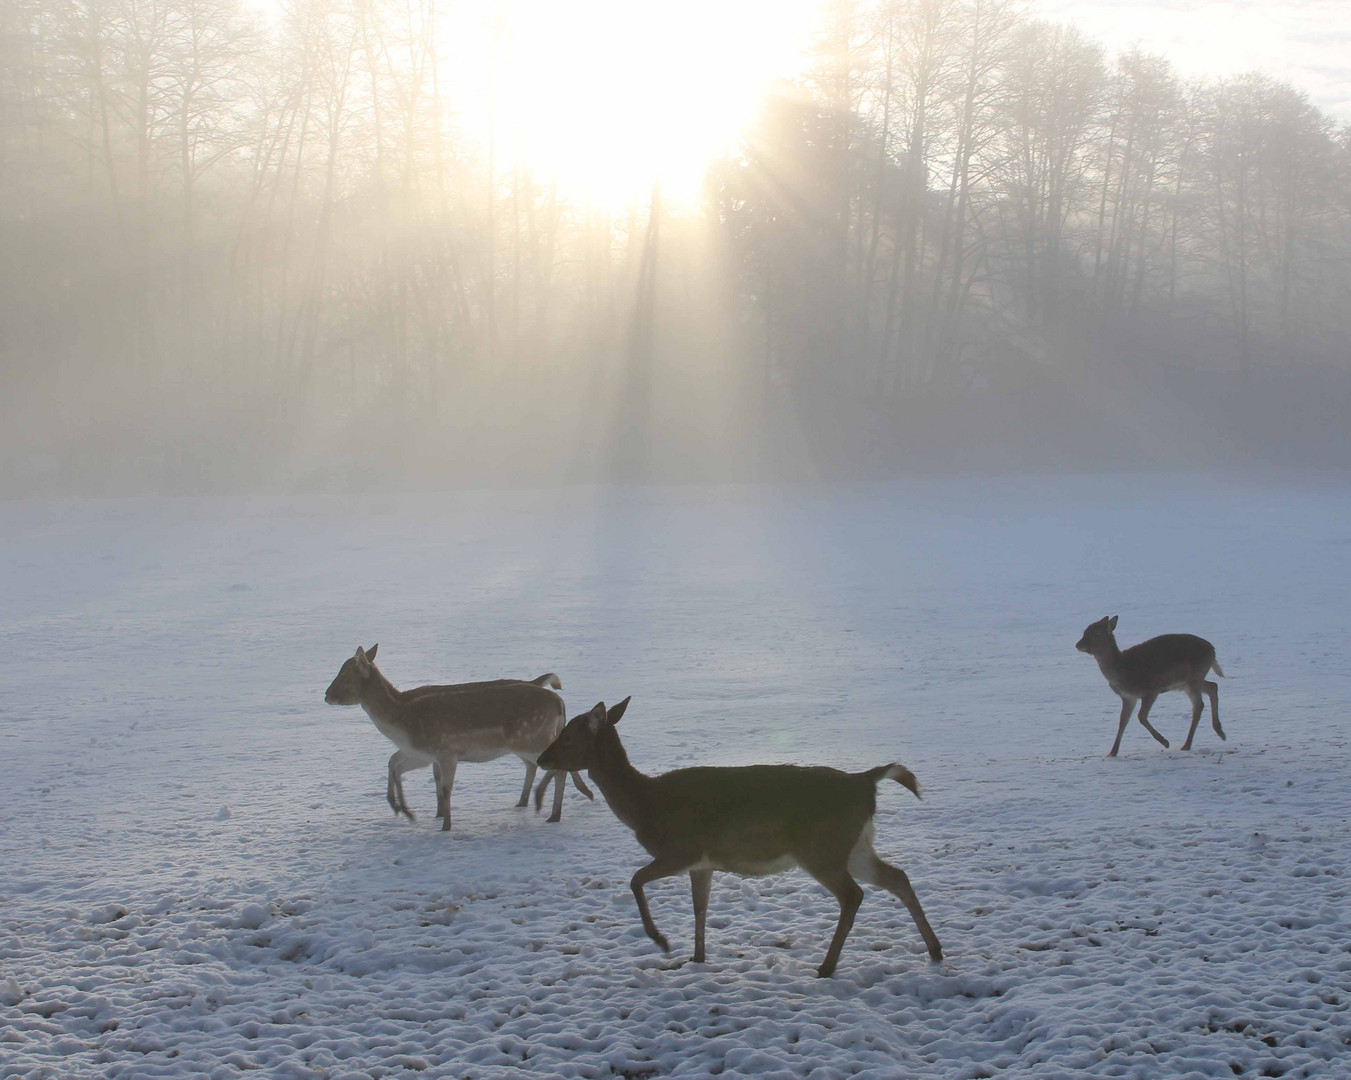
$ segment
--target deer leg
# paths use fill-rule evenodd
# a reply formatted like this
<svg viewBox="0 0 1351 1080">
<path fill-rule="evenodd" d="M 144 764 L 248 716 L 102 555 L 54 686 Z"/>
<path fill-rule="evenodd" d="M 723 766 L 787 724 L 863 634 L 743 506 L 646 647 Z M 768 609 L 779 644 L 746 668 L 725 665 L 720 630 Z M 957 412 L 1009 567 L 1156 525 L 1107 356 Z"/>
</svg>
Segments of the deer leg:
<svg viewBox="0 0 1351 1080">
<path fill-rule="evenodd" d="M 443 820 L 448 814 L 448 803 L 442 793 L 442 773 L 440 763 L 433 760 L 433 775 L 437 798 L 437 807 L 435 816 Z"/>
<path fill-rule="evenodd" d="M 416 818 L 407 805 L 401 778 L 403 773 L 414 766 L 407 763 L 407 759 L 402 751 L 396 751 L 389 760 L 387 770 L 387 800 L 397 817 L 401 813 L 407 816 L 411 822 Z"/>
<path fill-rule="evenodd" d="M 710 895 L 713 869 L 698 869 L 689 871 L 695 919 L 695 947 L 692 959 L 696 963 L 703 963 L 705 959 L 705 940 L 706 914 Z"/>
<path fill-rule="evenodd" d="M 565 785 L 567 777 L 567 771 L 558 770 L 549 774 L 554 778 L 555 782 L 553 805 L 550 817 L 546 820 L 551 823 L 556 823 L 560 821 Z"/>
<path fill-rule="evenodd" d="M 1205 681 L 1202 685 L 1209 697 L 1211 705 L 1212 721 L 1212 726 L 1215 732 L 1222 741 L 1226 741 L 1226 736 L 1221 726 L 1218 714 L 1218 684 L 1212 681 Z"/>
<path fill-rule="evenodd" d="M 551 778 L 553 778 L 554 773 L 548 773 L 536 789 L 535 796 L 535 806 L 537 814 L 542 807 L 544 792 Z M 594 794 L 577 771 L 573 771 L 569 773 L 580 792 L 590 800 L 594 800 Z M 549 820 L 559 820 L 554 817 Z"/>
<path fill-rule="evenodd" d="M 387 765 L 387 801 L 397 817 L 403 811 L 397 791 L 397 779 L 396 768 L 401 756 L 401 751 L 396 751 L 390 758 Z"/>
<path fill-rule="evenodd" d="M 1200 691 L 1194 687 L 1188 685 L 1187 693 L 1192 705 L 1192 717 L 1187 737 L 1181 749 L 1185 751 L 1191 749 L 1193 739 L 1203 712 L 1203 700 Z"/>
<path fill-rule="evenodd" d="M 442 831 L 449 831 L 451 827 L 451 817 L 450 802 L 457 766 L 457 758 L 446 758 L 438 761 L 441 776 L 438 782 L 438 804 L 444 804 L 444 813 L 442 827 Z"/>
<path fill-rule="evenodd" d="M 516 807 L 528 807 L 531 789 L 538 767 L 536 763 L 526 760 L 526 775 L 522 791 Z"/>
<path fill-rule="evenodd" d="M 679 859 L 668 856 L 654 858 L 652 862 L 641 868 L 631 879 L 631 888 L 634 894 L 645 932 L 666 953 L 670 952 L 669 942 L 657 929 L 650 913 L 644 891 L 644 886 L 651 881 L 679 874 L 687 868 L 691 860 Z"/>
<path fill-rule="evenodd" d="M 1157 699 L 1157 694 L 1148 695 L 1142 699 L 1138 717 L 1139 721 L 1159 743 L 1168 749 L 1169 741 L 1148 722 L 1148 713 Z"/>
<path fill-rule="evenodd" d="M 840 904 L 840 913 L 837 925 L 825 958 L 818 970 L 818 976 L 823 978 L 830 977 L 836 968 L 843 945 L 851 929 L 863 898 L 863 890 L 844 866 L 828 871 L 804 866 L 812 876 L 835 895 Z"/>
<path fill-rule="evenodd" d="M 925 915 L 919 900 L 906 874 L 899 868 L 881 859 L 870 846 L 850 861 L 850 870 L 861 880 L 884 888 L 900 899 L 908 909 L 927 947 L 931 961 L 937 962 L 942 959 L 941 946 Z"/>
<path fill-rule="evenodd" d="M 1117 756 L 1122 737 L 1127 726 L 1135 704 L 1135 699 L 1122 697 L 1122 707 L 1117 735 L 1108 756 Z"/>
</svg>

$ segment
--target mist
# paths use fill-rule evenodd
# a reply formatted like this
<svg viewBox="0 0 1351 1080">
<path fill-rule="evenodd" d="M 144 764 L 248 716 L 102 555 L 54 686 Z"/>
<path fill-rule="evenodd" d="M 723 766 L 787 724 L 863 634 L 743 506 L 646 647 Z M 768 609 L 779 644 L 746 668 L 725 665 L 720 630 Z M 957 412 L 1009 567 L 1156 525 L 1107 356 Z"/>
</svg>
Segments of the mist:
<svg viewBox="0 0 1351 1080">
<path fill-rule="evenodd" d="M 995 1077 L 1328 1076 L 1348 1072 L 1351 618 L 1351 68 L 1347 16 L 1336 3 L 1005 0 L 0 0 L 0 949 L 0 1074 L 73 1080 L 157 1077 Z M 1304 66 L 1220 74 L 1266 21 Z M 1104 45 L 1137 22 L 1148 43 L 1212 24 L 1192 56 Z"/>
<path fill-rule="evenodd" d="M 1259 73 L 1197 82 L 1142 50 L 1113 55 L 1072 27 L 1032 20 L 1002 0 L 835 4 L 820 12 L 799 72 L 762 86 L 752 120 L 682 195 L 659 175 L 621 198 L 599 196 L 522 146 L 520 131 L 465 87 L 460 32 L 430 4 L 300 0 L 263 13 L 230 0 L 4 2 L 0 2 L 0 494 L 203 493 L 555 484 L 867 478 L 949 470 L 1341 470 L 1351 464 L 1344 422 L 1351 396 L 1351 132 L 1296 87 Z M 628 118 L 610 134 L 618 157 L 638 136 Z"/>
</svg>

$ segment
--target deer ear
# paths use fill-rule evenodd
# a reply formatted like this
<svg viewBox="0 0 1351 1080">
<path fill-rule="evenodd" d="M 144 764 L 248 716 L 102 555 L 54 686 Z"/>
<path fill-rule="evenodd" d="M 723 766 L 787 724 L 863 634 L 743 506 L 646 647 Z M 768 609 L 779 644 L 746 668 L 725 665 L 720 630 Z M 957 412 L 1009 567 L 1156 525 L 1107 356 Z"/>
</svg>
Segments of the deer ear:
<svg viewBox="0 0 1351 1080">
<path fill-rule="evenodd" d="M 592 734 L 596 733 L 605 721 L 606 717 L 606 709 L 603 701 L 598 703 L 587 715 L 587 725 Z"/>
<path fill-rule="evenodd" d="M 1114 631 L 1117 625 L 1118 620 L 1118 616 L 1113 615 L 1108 621 L 1108 630 Z"/>
<path fill-rule="evenodd" d="M 374 662 L 378 648 L 378 643 L 366 650 L 366 656 L 368 660 Z"/>
<path fill-rule="evenodd" d="M 607 711 L 607 720 L 609 724 L 615 724 L 621 719 L 624 714 L 631 699 L 631 695 Z"/>
<path fill-rule="evenodd" d="M 370 672 L 370 665 L 366 652 L 360 647 L 358 647 L 354 656 L 356 667 L 358 672 L 363 678 L 368 676 Z"/>
</svg>

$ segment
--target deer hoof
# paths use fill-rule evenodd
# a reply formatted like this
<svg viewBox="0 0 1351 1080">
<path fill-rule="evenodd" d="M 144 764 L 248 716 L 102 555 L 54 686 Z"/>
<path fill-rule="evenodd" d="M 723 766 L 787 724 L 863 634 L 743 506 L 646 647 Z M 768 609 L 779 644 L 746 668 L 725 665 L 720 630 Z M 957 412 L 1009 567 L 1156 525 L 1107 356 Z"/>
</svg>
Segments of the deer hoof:
<svg viewBox="0 0 1351 1080">
<path fill-rule="evenodd" d="M 820 978 L 831 978 L 835 969 L 833 965 L 822 964 L 820 968 L 818 968 L 817 975 Z"/>
<path fill-rule="evenodd" d="M 561 821 L 561 814 L 555 814 L 546 819 L 548 823 L 557 823 Z"/>
</svg>

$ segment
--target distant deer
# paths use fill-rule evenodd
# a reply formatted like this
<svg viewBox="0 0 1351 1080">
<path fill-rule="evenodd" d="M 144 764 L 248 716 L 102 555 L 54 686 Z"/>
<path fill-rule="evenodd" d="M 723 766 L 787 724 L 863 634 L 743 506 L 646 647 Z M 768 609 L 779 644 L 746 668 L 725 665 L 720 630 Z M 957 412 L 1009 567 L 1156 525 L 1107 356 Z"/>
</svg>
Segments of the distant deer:
<svg viewBox="0 0 1351 1080">
<path fill-rule="evenodd" d="M 508 680 L 421 687 L 404 692 L 397 691 L 373 663 L 379 645 L 366 650 L 359 648 L 344 664 L 325 693 L 327 704 L 362 706 L 379 731 L 399 747 L 388 761 L 387 799 L 394 812 L 415 819 L 405 800 L 402 774 L 433 763 L 443 831 L 451 828 L 450 797 L 459 761 L 486 762 L 513 752 L 526 763 L 526 780 L 517 806 L 527 806 L 540 752 L 552 742 L 565 724 L 563 700 L 552 690 L 561 689 L 559 678 L 551 672 L 532 681 Z M 550 772 L 541 782 L 536 801 L 537 811 L 550 778 L 556 782 L 550 823 L 560 821 L 565 779 L 563 772 Z M 577 774 L 573 774 L 579 790 L 590 799 L 594 795 Z"/>
<path fill-rule="evenodd" d="M 1148 714 L 1158 696 L 1167 691 L 1184 690 L 1191 700 L 1193 709 L 1190 728 L 1182 750 L 1190 750 L 1203 710 L 1202 690 L 1210 697 L 1213 730 L 1222 741 L 1226 739 L 1218 715 L 1218 684 L 1205 678 L 1211 670 L 1223 677 L 1213 645 L 1204 639 L 1190 634 L 1168 634 L 1155 637 L 1124 650 L 1119 649 L 1113 633 L 1119 617 L 1111 616 L 1090 624 L 1075 648 L 1094 657 L 1112 689 L 1123 699 L 1117 736 L 1108 756 L 1116 756 L 1135 703 L 1140 702 L 1138 720 L 1166 749 L 1170 742 L 1148 722 Z"/>
<path fill-rule="evenodd" d="M 607 712 L 604 702 L 570 721 L 556 741 L 538 757 L 542 768 L 561 770 L 588 769 L 617 818 L 631 829 L 653 860 L 632 876 L 631 885 L 646 934 L 666 952 L 671 949 L 652 921 L 644 891 L 647 882 L 689 872 L 695 917 L 694 963 L 705 960 L 705 922 L 713 872 L 719 870 L 760 877 L 800 866 L 835 895 L 841 907 L 837 926 L 818 976 L 832 975 L 864 894 L 855 878 L 887 888 L 906 905 L 934 961 L 942 960 L 941 946 L 904 871 L 880 859 L 872 847 L 877 782 L 892 778 L 919 796 L 918 782 L 906 767 L 895 763 L 852 775 L 832 768 L 779 765 L 687 768 L 651 777 L 631 766 L 615 726 L 630 702 L 628 697 Z"/>
</svg>

